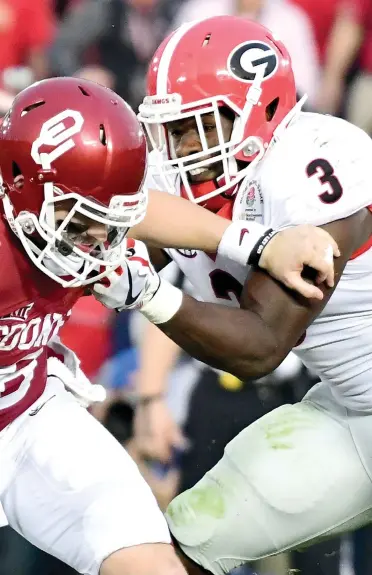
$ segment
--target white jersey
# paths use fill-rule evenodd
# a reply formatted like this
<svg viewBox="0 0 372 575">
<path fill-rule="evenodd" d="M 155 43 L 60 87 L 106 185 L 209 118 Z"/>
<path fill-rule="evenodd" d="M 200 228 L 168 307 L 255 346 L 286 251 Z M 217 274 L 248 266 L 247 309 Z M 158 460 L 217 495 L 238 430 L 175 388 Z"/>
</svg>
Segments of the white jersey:
<svg viewBox="0 0 372 575">
<path fill-rule="evenodd" d="M 302 112 L 274 144 L 254 171 L 241 184 L 233 209 L 233 219 L 254 220 L 276 229 L 306 223 L 321 225 L 349 216 L 372 203 L 372 140 L 358 128 L 338 118 Z M 334 396 L 346 407 L 372 412 L 372 250 L 366 246 L 363 252 L 347 264 L 340 282 L 324 310 L 308 329 L 303 343 L 293 350 L 306 365 L 331 385 Z M 168 253 L 177 263 L 205 301 L 235 306 L 239 306 L 239 297 L 247 272 L 246 268 L 220 257 L 214 258 L 202 252 L 169 249 Z M 150 169 L 147 182 L 148 188 L 161 187 L 150 158 Z"/>
</svg>

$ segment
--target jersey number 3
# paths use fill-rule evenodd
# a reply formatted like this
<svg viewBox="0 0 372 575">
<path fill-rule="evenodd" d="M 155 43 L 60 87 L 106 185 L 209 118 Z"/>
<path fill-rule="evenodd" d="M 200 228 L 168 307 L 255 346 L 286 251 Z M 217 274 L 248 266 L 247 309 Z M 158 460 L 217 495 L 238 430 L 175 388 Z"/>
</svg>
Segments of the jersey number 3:
<svg viewBox="0 0 372 575">
<path fill-rule="evenodd" d="M 341 197 L 343 193 L 343 188 L 338 179 L 334 174 L 334 170 L 331 164 L 326 159 L 318 158 L 309 163 L 306 169 L 307 177 L 317 176 L 322 185 L 326 185 L 328 189 L 319 195 L 320 200 L 325 203 L 330 204 L 337 202 Z"/>
</svg>

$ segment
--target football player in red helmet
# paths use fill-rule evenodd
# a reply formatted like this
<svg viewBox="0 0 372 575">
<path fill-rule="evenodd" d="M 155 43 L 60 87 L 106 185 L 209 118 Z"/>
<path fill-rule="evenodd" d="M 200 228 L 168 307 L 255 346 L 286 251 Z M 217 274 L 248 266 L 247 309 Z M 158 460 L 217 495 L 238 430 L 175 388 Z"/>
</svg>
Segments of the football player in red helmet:
<svg viewBox="0 0 372 575">
<path fill-rule="evenodd" d="M 1 197 L 4 209 L 0 222 L 1 274 L 0 347 L 0 464 L 1 470 L 0 499 L 9 524 L 34 544 L 64 561 L 79 572 L 91 575 L 129 575 L 135 567 L 137 573 L 185 573 L 171 546 L 167 525 L 148 486 L 127 453 L 81 405 L 103 400 L 105 394 L 100 386 L 92 386 L 80 369 L 77 357 L 59 341 L 58 332 L 71 313 L 71 308 L 88 284 L 106 276 L 122 262 L 126 248 L 125 235 L 129 227 L 141 221 L 146 211 L 147 193 L 142 186 L 147 160 L 146 140 L 135 114 L 125 102 L 113 92 L 95 83 L 73 78 L 54 78 L 34 84 L 16 97 L 0 128 Z"/>
<path fill-rule="evenodd" d="M 142 220 L 146 212 L 147 195 L 142 186 L 147 160 L 146 140 L 130 107 L 114 93 L 95 83 L 71 78 L 58 78 L 37 83 L 20 93 L 0 126 L 0 159 L 5 217 L 33 263 L 47 275 L 65 287 L 80 286 L 95 281 L 119 265 L 123 258 L 123 251 L 117 248 L 129 228 Z M 98 269 L 102 270 L 99 275 L 91 273 Z M 96 230 L 100 237 L 93 237 Z"/>
<path fill-rule="evenodd" d="M 292 350 L 322 379 L 301 402 L 276 409 L 243 431 L 226 446 L 224 457 L 192 488 L 177 496 L 167 509 L 167 520 L 173 535 L 192 569 L 222 575 L 242 564 L 310 544 L 369 522 L 372 514 L 372 445 L 372 321 L 371 293 L 372 285 L 372 142 L 366 133 L 338 118 L 301 111 L 301 101 L 297 105 L 289 53 L 268 30 L 250 20 L 223 16 L 185 24 L 164 41 L 152 61 L 149 76 L 149 94 L 139 112 L 154 146 L 149 162 L 152 179 L 214 212 L 231 218 L 241 246 L 249 243 L 259 224 L 267 227 L 260 238 L 253 240 L 249 260 L 238 266 L 227 254 L 168 248 L 168 256 L 179 265 L 198 292 L 200 302 L 156 276 L 150 267 L 148 254 L 142 242 L 135 243 L 126 262 L 126 274 L 112 274 L 109 285 L 94 288 L 101 302 L 111 308 L 137 307 L 158 328 L 193 357 L 244 380 L 258 379 L 272 372 Z M 335 261 L 335 283 L 318 285 L 324 299 L 304 300 L 259 269 L 270 251 L 274 230 L 306 223 L 322 227 L 338 242 L 341 254 Z M 147 386 L 141 406 L 159 405 L 163 400 L 159 388 L 152 394 Z M 300 268 L 305 279 L 312 285 L 319 283 L 313 270 Z M 136 302 L 131 296 L 135 284 Z"/>
</svg>

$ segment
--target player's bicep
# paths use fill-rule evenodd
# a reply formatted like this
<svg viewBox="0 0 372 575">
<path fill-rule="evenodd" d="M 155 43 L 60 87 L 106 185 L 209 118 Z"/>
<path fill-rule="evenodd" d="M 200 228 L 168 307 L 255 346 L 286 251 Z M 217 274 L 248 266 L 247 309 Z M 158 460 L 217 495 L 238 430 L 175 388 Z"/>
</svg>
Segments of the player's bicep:
<svg viewBox="0 0 372 575">
<path fill-rule="evenodd" d="M 297 343 L 307 328 L 322 310 L 335 290 L 324 285 L 320 286 L 324 294 L 323 300 L 309 300 L 288 289 L 260 270 L 256 270 L 249 275 L 243 289 L 241 300 L 241 308 L 249 310 L 259 315 L 268 331 L 268 336 L 274 340 L 278 356 L 279 363 Z M 346 264 L 355 250 L 362 246 L 369 238 L 372 233 L 372 215 L 366 208 L 345 219 L 332 222 L 322 227 L 332 235 L 338 244 L 342 255 L 335 260 L 335 285 L 337 285 Z M 313 270 L 307 269 L 304 273 L 310 282 L 316 276 Z"/>
</svg>

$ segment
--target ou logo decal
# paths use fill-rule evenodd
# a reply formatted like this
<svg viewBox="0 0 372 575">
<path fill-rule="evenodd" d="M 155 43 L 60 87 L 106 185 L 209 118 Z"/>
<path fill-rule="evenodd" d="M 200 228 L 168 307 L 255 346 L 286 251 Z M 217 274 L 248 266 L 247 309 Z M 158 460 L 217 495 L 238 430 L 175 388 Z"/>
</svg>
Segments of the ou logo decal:
<svg viewBox="0 0 372 575">
<path fill-rule="evenodd" d="M 276 72 L 278 65 L 278 58 L 274 49 L 269 45 L 263 42 L 255 41 L 245 42 L 237 46 L 231 53 L 228 60 L 228 69 L 231 75 L 244 82 L 251 83 L 255 80 L 257 74 L 263 70 L 262 80 L 266 80 Z"/>
<path fill-rule="evenodd" d="M 54 147 L 53 151 L 41 155 L 46 156 L 49 165 L 62 155 L 75 146 L 72 137 L 80 132 L 84 122 L 84 119 L 80 112 L 72 110 L 65 110 L 46 121 L 42 126 L 39 137 L 33 142 L 31 150 L 31 155 L 35 163 L 42 165 L 42 160 L 39 151 L 40 147 L 44 145 Z M 72 120 L 74 124 L 67 128 L 64 122 L 67 119 Z"/>
</svg>

